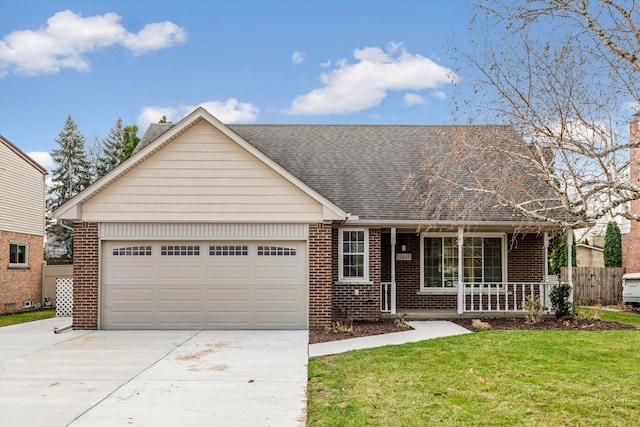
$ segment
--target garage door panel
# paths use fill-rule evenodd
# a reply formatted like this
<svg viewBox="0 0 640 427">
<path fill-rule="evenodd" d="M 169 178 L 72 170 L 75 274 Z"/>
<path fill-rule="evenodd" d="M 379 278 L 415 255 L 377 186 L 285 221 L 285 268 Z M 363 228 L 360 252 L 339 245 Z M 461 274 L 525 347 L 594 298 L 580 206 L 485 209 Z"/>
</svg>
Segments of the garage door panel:
<svg viewBox="0 0 640 427">
<path fill-rule="evenodd" d="M 127 303 L 131 304 L 146 303 L 153 303 L 154 299 L 154 292 L 152 289 L 144 288 L 112 288 L 107 295 L 112 304 L 118 304 Z"/>
<path fill-rule="evenodd" d="M 255 267 L 255 277 L 257 281 L 264 280 L 280 280 L 278 281 L 287 280 L 299 280 L 300 274 L 296 266 L 287 267 L 283 266 L 277 267 L 273 266 L 267 267 Z"/>
<path fill-rule="evenodd" d="M 222 282 L 230 280 L 247 280 L 251 278 L 251 269 L 246 266 L 229 267 L 223 266 L 212 266 L 207 268 L 207 279 L 214 281 Z"/>
<path fill-rule="evenodd" d="M 124 328 L 131 329 L 131 325 L 135 325 L 139 328 L 151 328 L 154 324 L 154 310 L 141 310 L 139 309 L 135 311 L 129 311 L 113 310 L 109 311 L 107 315 L 109 324 L 114 328 Z"/>
<path fill-rule="evenodd" d="M 239 307 L 228 307 L 230 308 L 219 310 L 210 310 L 207 314 L 207 325 L 215 327 L 242 326 L 251 326 L 252 322 L 251 323 L 252 316 L 250 311 Z"/>
<path fill-rule="evenodd" d="M 180 289 L 160 289 L 158 292 L 158 302 L 163 303 L 179 303 L 188 302 L 199 303 L 202 299 L 202 289 L 196 288 L 180 287 Z"/>
<path fill-rule="evenodd" d="M 128 265 L 130 266 L 115 267 L 111 267 L 109 275 L 113 281 L 129 281 L 133 279 L 140 281 L 150 281 L 154 279 L 155 273 L 153 267 L 147 267 L 135 265 Z"/>
<path fill-rule="evenodd" d="M 159 267 L 158 272 L 160 277 L 164 280 L 171 280 L 178 279 L 183 281 L 190 280 L 201 280 L 202 276 L 201 267 L 196 265 L 197 266 L 169 266 Z"/>
<path fill-rule="evenodd" d="M 287 326 L 291 327 L 299 323 L 299 313 L 296 311 L 256 311 L 256 323 L 265 326 L 281 326 L 279 327 Z"/>
<path fill-rule="evenodd" d="M 299 296 L 299 291 L 296 289 L 274 289 L 256 290 L 255 299 L 257 303 L 272 303 L 276 302 L 293 303 L 298 303 L 300 299 Z"/>
<path fill-rule="evenodd" d="M 108 242 L 103 242 L 101 273 L 101 324 L 103 328 L 132 329 L 265 329 L 269 328 L 302 329 L 307 328 L 308 298 L 306 242 L 188 242 L 184 241 L 142 242 Z M 144 248 L 144 256 L 135 256 L 136 248 Z"/>
<path fill-rule="evenodd" d="M 251 300 L 251 292 L 247 289 L 230 289 L 209 289 L 207 292 L 207 301 L 210 303 L 239 302 L 249 303 Z"/>
</svg>

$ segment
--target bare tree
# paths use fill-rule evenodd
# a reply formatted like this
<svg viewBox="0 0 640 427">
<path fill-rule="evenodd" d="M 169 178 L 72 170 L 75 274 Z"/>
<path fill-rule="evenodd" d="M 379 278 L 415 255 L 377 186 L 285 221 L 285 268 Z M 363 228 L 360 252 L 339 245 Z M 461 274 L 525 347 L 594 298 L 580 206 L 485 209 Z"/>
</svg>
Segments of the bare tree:
<svg viewBox="0 0 640 427">
<path fill-rule="evenodd" d="M 426 211 L 432 210 L 442 199 L 435 199 L 426 191 L 446 185 L 457 187 L 468 209 L 457 210 L 460 220 L 473 218 L 478 212 L 470 201 L 491 200 L 496 209 L 508 209 L 522 221 L 550 222 L 572 228 L 588 224 L 608 215 L 640 220 L 640 215 L 630 211 L 629 202 L 640 198 L 639 181 L 628 178 L 629 150 L 640 145 L 628 137 L 629 124 L 640 103 L 640 12 L 635 0 L 530 0 L 523 2 L 480 0 L 470 28 L 471 49 L 464 51 L 455 49 L 455 57 L 464 64 L 458 72 L 469 86 L 461 86 L 461 93 L 473 94 L 456 100 L 456 117 L 468 113 L 470 123 L 485 122 L 509 124 L 515 132 L 509 141 L 504 130 L 497 130 L 494 139 L 483 132 L 481 137 L 462 130 L 448 145 L 448 150 L 436 156 L 426 152 L 423 164 L 424 176 L 407 184 L 408 188 L 420 197 Z"/>
</svg>

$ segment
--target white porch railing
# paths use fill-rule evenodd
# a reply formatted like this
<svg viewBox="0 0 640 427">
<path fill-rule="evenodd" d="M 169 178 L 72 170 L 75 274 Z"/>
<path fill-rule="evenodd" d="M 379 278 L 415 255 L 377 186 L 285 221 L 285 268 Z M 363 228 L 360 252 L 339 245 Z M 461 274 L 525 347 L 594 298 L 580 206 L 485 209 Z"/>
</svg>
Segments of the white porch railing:
<svg viewBox="0 0 640 427">
<path fill-rule="evenodd" d="M 462 306 L 464 312 L 524 312 L 524 306 L 529 297 L 539 298 L 542 304 L 543 313 L 551 313 L 550 291 L 558 282 L 532 283 L 465 283 L 464 302 Z"/>
<path fill-rule="evenodd" d="M 380 297 L 381 305 L 381 312 L 391 312 L 391 296 L 392 282 L 381 282 L 381 299 Z"/>
</svg>

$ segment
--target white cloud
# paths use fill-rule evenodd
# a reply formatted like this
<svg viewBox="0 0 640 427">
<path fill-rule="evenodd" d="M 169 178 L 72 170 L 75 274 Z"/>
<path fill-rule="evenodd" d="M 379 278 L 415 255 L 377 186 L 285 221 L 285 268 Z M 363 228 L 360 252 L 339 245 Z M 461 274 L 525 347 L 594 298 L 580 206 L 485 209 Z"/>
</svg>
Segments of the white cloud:
<svg viewBox="0 0 640 427">
<path fill-rule="evenodd" d="M 417 94 L 411 93 L 406 93 L 403 98 L 405 105 L 409 106 L 416 105 L 424 105 L 427 103 L 423 96 Z"/>
<path fill-rule="evenodd" d="M 332 63 L 332 61 L 330 59 L 325 62 L 320 64 L 321 67 L 326 68 L 330 67 Z"/>
<path fill-rule="evenodd" d="M 15 74 L 34 75 L 45 73 L 55 73 L 67 67 L 84 73 L 90 69 L 90 62 L 84 55 L 110 46 L 121 45 L 138 55 L 167 47 L 186 40 L 187 36 L 184 29 L 168 21 L 146 25 L 139 33 L 130 33 L 120 23 L 121 17 L 115 13 L 85 17 L 68 10 L 57 13 L 47 20 L 47 25 L 37 30 L 15 31 L 4 36 L 0 43 L 0 77 L 6 76 L 11 69 Z"/>
<path fill-rule="evenodd" d="M 443 91 L 439 90 L 434 90 L 432 94 L 433 97 L 443 100 L 447 98 L 446 94 Z"/>
<path fill-rule="evenodd" d="M 55 163 L 49 152 L 45 152 L 35 151 L 26 153 L 30 157 L 36 162 L 40 165 L 47 170 L 48 174 L 45 178 L 45 184 L 47 188 L 52 187 L 52 171 L 55 166 Z"/>
<path fill-rule="evenodd" d="M 320 79 L 324 86 L 296 98 L 285 112 L 291 114 L 322 114 L 358 112 L 378 105 L 387 95 L 389 91 L 436 89 L 445 85 L 457 82 L 459 78 L 452 70 L 437 64 L 431 60 L 418 54 L 411 54 L 401 48 L 401 44 L 391 42 L 387 52 L 377 47 L 368 47 L 354 50 L 353 55 L 357 62 L 351 64 L 345 59 L 338 61 L 333 69 L 320 75 Z"/>
<path fill-rule="evenodd" d="M 250 103 L 244 103 L 240 102 L 234 98 L 230 98 L 225 101 L 210 101 L 201 103 L 195 106 L 191 105 L 181 105 L 177 107 L 162 107 L 152 106 L 144 107 L 142 112 L 138 115 L 137 124 L 140 130 L 146 130 L 150 123 L 157 123 L 165 115 L 168 121 L 175 122 L 180 120 L 200 105 L 225 124 L 254 122 L 257 118 L 259 113 L 259 109 Z"/>
<path fill-rule="evenodd" d="M 45 168 L 50 174 L 55 165 L 54 161 L 49 152 L 45 152 L 35 151 L 26 153 L 27 155 L 44 168 Z"/>
<path fill-rule="evenodd" d="M 296 51 L 295 51 L 292 56 L 292 63 L 295 65 L 301 64 L 305 62 L 306 56 L 304 52 Z"/>
</svg>

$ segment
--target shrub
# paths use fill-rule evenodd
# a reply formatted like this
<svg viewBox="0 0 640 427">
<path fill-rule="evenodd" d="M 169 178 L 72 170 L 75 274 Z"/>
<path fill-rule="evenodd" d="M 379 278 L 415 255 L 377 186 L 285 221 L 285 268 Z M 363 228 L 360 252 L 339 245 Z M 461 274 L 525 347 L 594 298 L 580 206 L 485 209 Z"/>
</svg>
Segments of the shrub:
<svg viewBox="0 0 640 427">
<path fill-rule="evenodd" d="M 571 294 L 571 286 L 568 284 L 561 283 L 554 286 L 550 293 L 551 306 L 555 313 L 556 318 L 561 318 L 566 316 L 572 313 L 572 305 L 569 301 L 569 297 Z"/>
<path fill-rule="evenodd" d="M 622 267 L 622 245 L 621 232 L 616 222 L 612 221 L 607 224 L 604 242 L 604 247 L 603 254 L 605 267 Z"/>
<path fill-rule="evenodd" d="M 493 329 L 489 323 L 482 321 L 479 319 L 473 319 L 472 322 L 472 326 L 475 330 L 480 331 Z"/>
<path fill-rule="evenodd" d="M 526 314 L 527 322 L 534 323 L 534 324 L 540 321 L 542 316 L 543 308 L 541 300 L 533 295 L 530 295 L 524 304 L 524 310 L 528 313 Z"/>
</svg>

